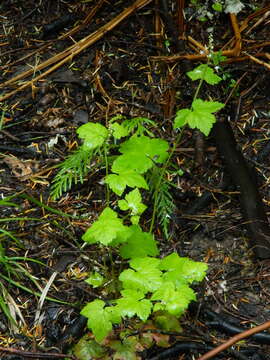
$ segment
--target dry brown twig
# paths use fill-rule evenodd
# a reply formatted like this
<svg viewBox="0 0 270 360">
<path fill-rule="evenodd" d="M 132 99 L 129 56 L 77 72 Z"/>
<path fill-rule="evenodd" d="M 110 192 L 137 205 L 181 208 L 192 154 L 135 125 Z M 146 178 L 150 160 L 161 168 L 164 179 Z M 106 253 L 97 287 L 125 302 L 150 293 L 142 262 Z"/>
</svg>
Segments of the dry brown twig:
<svg viewBox="0 0 270 360">
<path fill-rule="evenodd" d="M 251 329 L 249 329 L 245 331 L 230 338 L 229 340 L 208 352 L 202 356 L 197 359 L 198 360 L 206 360 L 212 358 L 219 353 L 225 350 L 234 344 L 238 342 L 243 339 L 244 339 L 269 328 L 270 328 L 270 321 L 268 321 Z"/>
<path fill-rule="evenodd" d="M 11 79 L 1 84 L 0 83 L 0 88 L 2 88 L 12 84 L 19 80 L 23 79 L 31 75 L 35 72 L 40 71 L 52 65 L 49 69 L 32 79 L 26 82 L 14 90 L 7 93 L 0 97 L 0 102 L 5 100 L 28 87 L 33 87 L 36 82 L 45 77 L 66 63 L 72 60 L 74 56 L 78 55 L 84 50 L 103 37 L 106 33 L 110 31 L 114 28 L 135 11 L 143 7 L 151 2 L 153 0 L 138 0 L 134 2 L 135 3 L 124 10 L 118 15 L 113 19 L 106 24 L 102 26 L 95 32 L 82 39 L 62 52 L 54 56 L 35 67 L 26 71 Z"/>
</svg>

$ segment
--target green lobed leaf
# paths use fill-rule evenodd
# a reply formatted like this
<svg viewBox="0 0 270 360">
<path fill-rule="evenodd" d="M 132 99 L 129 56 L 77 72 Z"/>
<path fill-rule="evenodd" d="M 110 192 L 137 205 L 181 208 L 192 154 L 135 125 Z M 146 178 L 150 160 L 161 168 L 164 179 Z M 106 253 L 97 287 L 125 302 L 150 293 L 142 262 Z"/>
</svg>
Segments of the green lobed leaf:
<svg viewBox="0 0 270 360">
<path fill-rule="evenodd" d="M 142 271 L 146 269 L 159 269 L 160 262 L 161 260 L 157 258 L 149 257 L 145 257 L 143 258 L 139 257 L 133 259 L 129 262 L 131 267 L 136 270 L 138 271 Z"/>
<path fill-rule="evenodd" d="M 218 12 L 222 12 L 223 6 L 222 8 L 222 3 L 216 2 L 212 4 L 212 9 Z"/>
<path fill-rule="evenodd" d="M 196 262 L 188 258 L 183 257 L 179 257 L 178 253 L 172 253 L 161 260 L 159 267 L 162 270 L 168 271 L 164 275 L 164 281 L 172 281 L 176 286 L 180 285 L 184 283 L 191 283 L 195 281 L 201 281 L 204 279 L 208 267 L 207 264 L 200 262 Z"/>
<path fill-rule="evenodd" d="M 222 51 L 220 50 L 216 52 L 211 52 L 209 56 L 214 66 L 218 66 L 221 62 L 225 61 L 227 58 L 226 56 L 222 55 Z M 224 78 L 223 79 L 224 81 Z"/>
<path fill-rule="evenodd" d="M 159 259 L 148 257 L 142 258 L 135 258 L 130 261 L 130 266 L 136 270 L 128 269 L 123 271 L 119 276 L 119 280 L 123 282 L 123 289 L 131 289 L 143 291 L 144 293 L 156 291 L 161 285 L 163 281 L 162 276 L 162 272 L 158 268 L 160 261 Z"/>
<path fill-rule="evenodd" d="M 122 220 L 118 218 L 117 213 L 112 210 L 108 207 L 103 210 L 103 211 L 96 222 L 95 221 L 89 229 L 88 229 L 82 237 L 83 241 L 90 243 L 96 243 L 98 242 L 104 245 L 108 245 L 115 240 L 120 243 L 126 241 L 130 235 L 130 231 L 128 227 L 123 225 Z"/>
<path fill-rule="evenodd" d="M 225 105 L 221 103 L 217 102 L 209 101 L 204 101 L 200 99 L 195 99 L 192 104 L 192 110 L 188 109 L 183 109 L 177 112 L 174 124 L 174 128 L 177 128 L 183 126 L 183 124 L 188 124 L 192 128 L 196 128 L 198 129 L 207 136 L 210 132 L 213 125 L 216 121 L 215 117 L 212 113 L 217 111 L 224 107 Z"/>
<path fill-rule="evenodd" d="M 130 227 L 131 232 L 130 236 L 125 244 L 120 247 L 120 255 L 125 259 L 137 257 L 157 256 L 159 253 L 156 242 L 152 234 L 147 232 L 143 232 L 139 226 L 134 225 Z"/>
<path fill-rule="evenodd" d="M 112 131 L 113 137 L 116 139 L 121 139 L 123 137 L 127 136 L 129 133 L 127 128 L 126 128 L 122 125 L 116 122 L 110 124 L 110 128 Z"/>
<path fill-rule="evenodd" d="M 98 287 L 102 285 L 104 281 L 104 277 L 97 272 L 92 273 L 85 281 L 85 282 L 89 284 L 94 288 Z"/>
<path fill-rule="evenodd" d="M 119 208 L 124 211 L 129 210 L 131 210 L 131 215 L 140 215 L 144 212 L 147 207 L 142 203 L 142 200 L 140 192 L 138 188 L 135 188 L 135 189 L 131 191 L 125 196 L 125 200 L 119 200 L 118 203 Z"/>
<path fill-rule="evenodd" d="M 129 171 L 136 172 L 142 174 L 146 172 L 150 169 L 151 169 L 153 165 L 153 161 L 151 159 L 144 156 L 143 153 L 136 153 L 132 154 L 126 154 L 118 156 L 114 161 L 112 165 L 112 172 L 117 173 L 118 173 L 131 172 Z"/>
<path fill-rule="evenodd" d="M 140 220 L 140 216 L 139 215 L 135 215 L 130 217 L 130 222 L 131 220 L 132 225 L 138 225 Z"/>
<path fill-rule="evenodd" d="M 83 139 L 84 143 L 84 147 L 88 148 L 89 149 L 94 149 L 98 147 L 102 146 L 108 135 L 108 130 L 102 125 L 98 123 L 88 123 L 79 127 L 76 131 L 79 137 L 79 138 Z"/>
<path fill-rule="evenodd" d="M 226 105 L 224 104 L 219 102 L 211 101 L 205 101 L 201 99 L 197 99 L 192 103 L 192 107 L 194 111 L 210 113 L 216 112 L 223 108 Z"/>
<path fill-rule="evenodd" d="M 167 152 L 169 148 L 168 144 L 165 140 L 159 139 L 152 139 L 146 136 L 133 136 L 129 139 L 120 146 L 120 152 L 124 154 L 143 154 L 147 157 L 152 159 L 156 158 L 155 161 L 161 163 L 166 160 L 167 156 L 168 156 Z"/>
<path fill-rule="evenodd" d="M 174 122 L 173 128 L 175 129 L 183 127 L 187 123 L 188 119 L 188 117 L 192 112 L 192 110 L 188 109 L 185 108 L 185 109 L 178 110 L 175 117 Z"/>
<path fill-rule="evenodd" d="M 82 310 L 80 314 L 88 318 L 87 326 L 91 329 L 97 341 L 100 342 L 109 334 L 112 329 L 112 324 L 110 314 L 106 311 L 106 307 L 104 310 L 105 302 L 101 300 L 94 300 L 94 301 L 87 304 Z"/>
<path fill-rule="evenodd" d="M 106 307 L 105 309 L 110 319 L 113 324 L 120 324 L 122 320 L 121 317 L 121 312 L 120 312 L 118 307 L 116 306 L 108 306 L 110 307 Z"/>
<path fill-rule="evenodd" d="M 222 80 L 222 78 L 215 74 L 213 69 L 206 64 L 201 64 L 191 71 L 187 72 L 187 74 L 190 78 L 193 81 L 201 79 L 207 82 L 208 84 L 213 85 L 217 84 L 218 83 Z"/>
<path fill-rule="evenodd" d="M 167 150 L 168 152 L 169 147 L 167 142 L 161 139 L 152 139 L 146 136 L 133 136 L 125 142 L 120 146 L 120 151 L 123 155 L 119 156 L 113 163 L 112 167 L 112 171 L 116 173 L 121 173 L 127 171 L 134 171 L 140 174 L 144 173 L 148 170 L 154 165 L 153 161 L 160 163 L 164 162 L 168 155 Z"/>
<path fill-rule="evenodd" d="M 151 300 L 155 301 L 159 301 L 162 303 L 157 303 L 154 307 L 154 311 L 162 310 L 166 310 L 171 314 L 176 316 L 180 316 L 187 308 L 189 304 L 192 300 L 196 300 L 196 296 L 193 290 L 187 285 L 181 285 L 177 290 L 172 282 L 165 282 L 151 295 Z"/>
<path fill-rule="evenodd" d="M 212 113 L 217 111 L 224 107 L 225 105 L 221 103 L 217 102 L 209 101 L 204 101 L 200 99 L 196 99 L 192 104 L 192 108 L 193 110 L 191 114 L 189 115 L 188 119 L 188 123 L 191 128 L 197 128 L 207 136 L 210 132 L 214 123 L 216 122 L 216 118 L 215 117 Z"/>
<path fill-rule="evenodd" d="M 152 305 L 151 301 L 147 299 L 144 299 L 144 293 L 138 290 L 126 289 L 128 290 L 125 290 L 121 291 L 122 298 L 116 300 L 117 306 L 122 317 L 126 316 L 130 318 L 136 315 L 143 321 L 146 321 L 151 313 Z"/>
<path fill-rule="evenodd" d="M 139 174 L 132 170 L 130 171 L 126 171 L 122 172 L 119 174 L 111 174 L 105 177 L 105 183 L 107 183 L 113 192 L 114 191 L 117 195 L 121 196 L 127 186 L 132 187 L 136 187 L 141 188 L 148 189 L 148 186 L 144 178 Z"/>
<path fill-rule="evenodd" d="M 127 185 L 127 180 L 126 182 L 125 176 L 114 174 L 110 174 L 105 177 L 105 183 L 109 185 L 109 187 L 113 192 L 119 196 L 121 196 L 125 189 Z"/>
</svg>

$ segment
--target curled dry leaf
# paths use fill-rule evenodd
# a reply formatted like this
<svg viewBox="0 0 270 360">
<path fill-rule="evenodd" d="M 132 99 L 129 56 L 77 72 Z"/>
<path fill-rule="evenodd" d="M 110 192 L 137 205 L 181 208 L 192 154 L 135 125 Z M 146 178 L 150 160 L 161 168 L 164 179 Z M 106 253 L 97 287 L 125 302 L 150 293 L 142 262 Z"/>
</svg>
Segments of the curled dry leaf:
<svg viewBox="0 0 270 360">
<path fill-rule="evenodd" d="M 33 165 L 33 162 L 29 160 L 23 161 L 14 156 L 6 156 L 3 158 L 3 162 L 7 164 L 15 176 L 22 181 L 26 180 L 29 176 L 33 174 L 33 171 L 31 165 Z"/>
</svg>

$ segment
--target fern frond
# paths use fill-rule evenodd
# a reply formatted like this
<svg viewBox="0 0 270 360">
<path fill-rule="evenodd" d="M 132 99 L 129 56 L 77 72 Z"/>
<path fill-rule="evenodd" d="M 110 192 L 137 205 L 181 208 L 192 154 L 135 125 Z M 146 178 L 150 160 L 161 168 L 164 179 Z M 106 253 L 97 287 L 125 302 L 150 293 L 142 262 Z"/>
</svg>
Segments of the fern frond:
<svg viewBox="0 0 270 360">
<path fill-rule="evenodd" d="M 55 177 L 52 182 L 51 192 L 50 193 L 53 200 L 59 199 L 63 193 L 67 191 L 71 188 L 72 184 L 83 183 L 83 177 L 87 174 L 88 170 L 87 168 L 91 160 L 94 151 L 88 149 L 84 146 L 80 146 L 75 152 L 67 157 L 59 166 L 60 169 Z"/>
<path fill-rule="evenodd" d="M 172 216 L 175 211 L 176 207 L 170 190 L 175 185 L 164 178 L 160 182 L 160 176 L 162 176 L 162 169 L 156 165 L 152 170 L 148 180 L 149 187 L 152 195 L 155 199 L 156 213 L 158 221 L 166 238 L 169 239 L 169 228 L 171 221 Z"/>
<path fill-rule="evenodd" d="M 169 234 L 169 228 L 171 221 L 172 216 L 176 209 L 172 194 L 171 195 L 170 189 L 172 185 L 169 181 L 165 180 L 160 185 L 157 195 L 157 217 L 164 233 L 164 234 L 168 240 Z"/>
<path fill-rule="evenodd" d="M 135 117 L 135 118 L 123 120 L 122 125 L 126 128 L 129 133 L 133 133 L 138 136 L 140 136 L 144 134 L 145 133 L 150 136 L 154 136 L 152 132 L 147 129 L 145 125 L 155 127 L 157 126 L 155 122 L 154 121 L 147 118 L 141 117 Z"/>
</svg>

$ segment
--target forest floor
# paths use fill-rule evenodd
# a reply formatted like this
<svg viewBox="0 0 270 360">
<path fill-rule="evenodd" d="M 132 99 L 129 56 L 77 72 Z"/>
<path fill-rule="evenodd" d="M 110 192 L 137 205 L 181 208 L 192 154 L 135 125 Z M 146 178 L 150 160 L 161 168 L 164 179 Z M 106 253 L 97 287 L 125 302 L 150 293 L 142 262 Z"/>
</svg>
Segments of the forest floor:
<svg viewBox="0 0 270 360">
<path fill-rule="evenodd" d="M 104 265 L 108 259 L 106 251 L 93 246 L 86 246 L 80 238 L 105 206 L 104 171 L 90 171 L 83 184 L 76 184 L 57 201 L 50 198 L 50 187 L 59 163 L 77 147 L 76 128 L 90 121 L 106 124 L 113 116 L 121 115 L 127 118 L 142 117 L 152 119 L 156 125 L 149 130 L 173 144 L 176 136 L 172 126 L 176 111 L 191 104 L 197 84 L 186 77 L 186 72 L 205 61 L 204 54 L 212 43 L 215 51 L 233 49 L 219 66 L 218 73 L 224 80 L 218 85 L 203 87 L 203 97 L 227 104 L 216 118 L 228 118 L 238 146 L 248 163 L 256 170 L 259 191 L 267 212 L 270 202 L 269 177 L 270 89 L 269 61 L 270 47 L 269 6 L 266 1 L 243 1 L 245 6 L 233 20 L 229 14 L 213 10 L 210 2 L 195 2 L 184 7 L 185 18 L 179 10 L 184 1 L 141 1 L 137 8 L 132 8 L 134 1 L 35 1 L 5 0 L 0 5 L 0 110 L 0 199 L 8 198 L 18 206 L 0 206 L 0 359 L 43 358 L 42 353 L 66 353 L 87 331 L 84 322 L 78 322 L 80 309 L 99 292 L 84 281 L 92 270 Z M 224 342 L 231 336 L 223 322 L 246 329 L 270 320 L 270 261 L 257 259 L 252 251 L 248 232 L 239 202 L 239 189 L 235 187 L 220 156 L 212 132 L 207 138 L 192 129 L 186 129 L 172 160 L 176 170 L 170 177 L 175 208 L 171 221 L 168 240 L 157 223 L 154 231 L 163 256 L 173 251 L 194 260 L 207 262 L 209 268 L 206 279 L 196 287 L 198 302 L 188 310 L 181 320 L 181 332 L 155 335 L 156 344 L 149 349 L 140 345 L 136 352 L 116 353 L 111 349 L 99 359 L 195 359 L 207 351 L 193 344 L 205 344 L 210 348 Z M 243 341 L 214 357 L 221 359 L 270 359 L 270 333 L 263 344 L 253 339 Z M 40 64 L 53 58 L 90 34 L 94 34 L 83 50 L 76 53 L 78 47 L 40 68 Z M 129 7 L 132 11 L 116 25 L 113 20 Z M 40 294 L 49 281 L 48 299 L 41 303 Z M 240 28 L 241 39 L 235 40 L 235 22 Z M 143 218 L 143 227 L 150 226 L 147 214 Z M 12 82 L 7 81 L 27 71 L 25 75 Z M 176 347 L 174 352 L 162 355 L 164 350 Z M 56 64 L 60 64 L 43 76 L 39 76 Z M 174 346 L 181 342 L 187 345 L 181 349 Z M 98 358 L 88 354 L 84 359 Z"/>
</svg>

